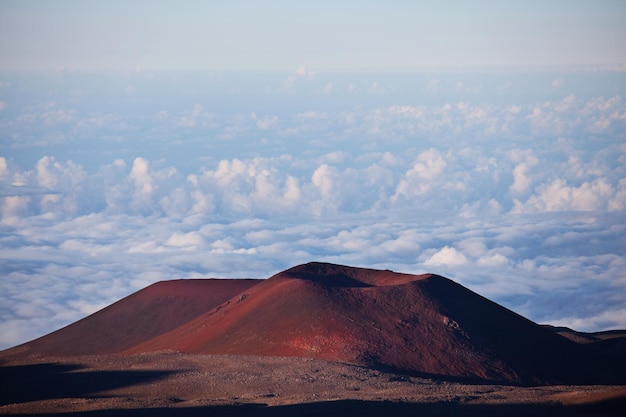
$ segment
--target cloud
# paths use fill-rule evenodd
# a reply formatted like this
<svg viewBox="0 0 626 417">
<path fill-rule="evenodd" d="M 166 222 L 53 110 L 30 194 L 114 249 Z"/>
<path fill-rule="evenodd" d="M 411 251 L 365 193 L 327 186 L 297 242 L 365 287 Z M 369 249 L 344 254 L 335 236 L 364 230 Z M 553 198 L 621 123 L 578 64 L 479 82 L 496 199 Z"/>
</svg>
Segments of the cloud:
<svg viewBox="0 0 626 417">
<path fill-rule="evenodd" d="M 623 194 L 615 192 L 613 188 L 609 183 L 602 179 L 590 183 L 586 182 L 577 187 L 568 186 L 565 180 L 557 179 L 550 183 L 539 186 L 536 193 L 534 194 L 524 203 L 517 201 L 513 211 L 516 213 L 550 211 L 569 211 L 616 210 L 620 210 L 623 205 Z"/>
<path fill-rule="evenodd" d="M 532 178 L 528 176 L 527 171 L 534 166 L 538 164 L 539 160 L 530 152 L 524 159 L 524 161 L 517 164 L 513 170 L 513 175 L 514 179 L 513 184 L 509 187 L 510 191 L 517 194 L 522 193 L 527 190 L 532 183 Z M 519 156 L 514 152 L 509 154 L 513 160 L 518 160 Z"/>
<path fill-rule="evenodd" d="M 495 253 L 487 255 L 481 257 L 477 260 L 477 264 L 483 266 L 500 266 L 508 264 L 509 261 L 507 257 L 499 253 Z"/>
<path fill-rule="evenodd" d="M 563 326 L 582 331 L 593 331 L 598 328 L 615 329 L 623 327 L 622 323 L 626 320 L 626 309 L 621 308 L 604 311 L 592 317 L 581 318 L 574 316 L 554 320 L 553 325 L 556 326 Z"/>
<path fill-rule="evenodd" d="M 31 197 L 25 196 L 7 196 L 3 197 L 2 214 L 2 223 L 9 224 L 13 224 L 19 221 L 19 218 L 27 214 L 28 214 L 28 208 L 31 201 Z"/>
<path fill-rule="evenodd" d="M 197 232 L 191 232 L 187 233 L 174 233 L 165 241 L 165 245 L 176 247 L 198 247 L 202 245 L 204 241 L 202 235 Z"/>
<path fill-rule="evenodd" d="M 318 188 L 322 198 L 328 200 L 331 196 L 333 189 L 333 179 L 337 174 L 337 170 L 327 164 L 323 164 L 314 171 L 311 179 L 314 186 Z"/>
<path fill-rule="evenodd" d="M 316 73 L 307 69 L 305 66 L 300 66 L 295 69 L 292 75 L 287 78 L 284 82 L 281 91 L 284 92 L 291 92 L 293 93 L 297 83 L 300 79 L 306 80 L 310 80 L 315 79 Z"/>
<path fill-rule="evenodd" d="M 199 119 L 203 116 L 203 109 L 201 105 L 195 104 L 190 112 L 179 117 L 178 122 L 179 126 L 184 127 L 195 127 L 199 123 Z"/>
<path fill-rule="evenodd" d="M 424 265 L 431 266 L 435 266 L 446 265 L 455 266 L 464 265 L 467 263 L 467 259 L 462 253 L 458 252 L 454 247 L 445 246 L 424 261 Z"/>
<path fill-rule="evenodd" d="M 8 334 L 1 341 L 6 345 L 37 336 L 45 329 L 50 329 L 80 318 L 89 306 L 101 306 L 157 280 L 194 276 L 266 277 L 297 263 L 316 260 L 392 269 L 410 273 L 433 272 L 443 274 L 535 320 L 574 324 L 587 329 L 595 328 L 598 312 L 590 314 L 581 310 L 581 302 L 560 306 L 556 312 L 545 307 L 547 296 L 552 306 L 564 290 L 584 298 L 586 305 L 597 303 L 607 310 L 618 309 L 623 300 L 606 298 L 606 292 L 625 285 L 622 272 L 626 262 L 614 249 L 626 244 L 623 215 L 586 218 L 580 215 L 527 217 L 505 216 L 491 221 L 443 217 L 432 211 L 335 213 L 331 216 L 318 216 L 314 222 L 286 220 L 280 217 L 261 219 L 211 221 L 209 216 L 197 224 L 164 215 L 153 216 L 99 213 L 65 219 L 21 216 L 16 228 L 0 237 L 1 257 L 13 260 L 3 266 L 3 286 L 10 290 L 2 303 L 7 315 L 3 320 L 7 329 L 17 328 L 19 323 L 31 330 Z M 38 305 L 47 306 L 57 312 L 52 315 L 25 316 L 26 312 L 36 313 Z M 74 267 L 73 259 L 81 259 L 81 267 Z M 593 282 L 596 288 L 588 289 L 584 282 Z M 40 300 L 29 310 L 33 300 Z M 581 241 L 598 243 L 581 245 Z"/>
<path fill-rule="evenodd" d="M 9 171 L 7 162 L 5 157 L 0 157 L 0 178 L 3 182 L 7 180 L 9 176 Z"/>
<path fill-rule="evenodd" d="M 414 164 L 406 173 L 404 178 L 400 181 L 392 198 L 393 201 L 397 201 L 400 197 L 409 198 L 425 194 L 429 192 L 435 181 L 443 172 L 447 164 L 440 153 L 436 150 L 432 148 L 419 154 Z"/>
<path fill-rule="evenodd" d="M 254 120 L 257 128 L 261 130 L 267 130 L 275 128 L 278 126 L 278 122 L 279 120 L 277 116 L 267 116 L 260 118 L 257 115 L 254 111 L 251 115 L 252 120 Z"/>
<path fill-rule="evenodd" d="M 418 156 L 416 162 L 411 169 L 407 173 L 407 178 L 412 176 L 426 180 L 432 180 L 438 177 L 443 171 L 447 164 L 439 152 L 433 149 L 429 149 Z"/>
<path fill-rule="evenodd" d="M 152 196 L 156 188 L 156 186 L 149 172 L 149 162 L 139 156 L 133 161 L 133 165 L 129 177 L 130 180 L 134 186 L 135 190 L 133 194 L 133 199 L 131 205 L 134 209 L 139 211 L 150 210 L 152 206 Z"/>
<path fill-rule="evenodd" d="M 190 203 L 191 197 L 183 187 L 178 187 L 173 190 L 167 195 L 166 195 L 159 200 L 159 205 L 165 214 L 171 217 L 175 217 L 179 218 L 187 214 L 190 208 Z"/>
</svg>

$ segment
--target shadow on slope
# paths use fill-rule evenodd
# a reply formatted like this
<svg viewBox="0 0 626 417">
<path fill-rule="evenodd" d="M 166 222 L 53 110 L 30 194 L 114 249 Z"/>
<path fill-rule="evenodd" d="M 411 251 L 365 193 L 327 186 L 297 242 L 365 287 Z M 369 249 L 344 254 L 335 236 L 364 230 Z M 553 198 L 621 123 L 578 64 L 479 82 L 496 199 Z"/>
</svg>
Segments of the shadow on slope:
<svg viewBox="0 0 626 417">
<path fill-rule="evenodd" d="M 590 345 L 580 344 L 567 339 L 548 328 L 539 325 L 512 311 L 507 309 L 451 280 L 436 275 L 437 279 L 424 280 L 423 290 L 443 305 L 443 311 L 457 324 L 459 329 L 466 332 L 471 338 L 473 344 L 491 352 L 515 370 L 520 379 L 520 385 L 565 384 L 626 384 L 626 364 L 616 355 L 610 357 L 599 349 L 592 350 Z M 604 342 L 620 342 L 616 339 Z"/>
<path fill-rule="evenodd" d="M 151 382 L 165 377 L 176 372 L 159 370 L 141 371 L 81 371 L 82 365 L 46 363 L 38 364 L 0 367 L 0 405 L 29 402 L 41 400 L 80 397 L 103 397 L 95 393 L 117 388 Z"/>
<path fill-rule="evenodd" d="M 148 415 L 159 417 L 180 416 L 222 416 L 226 417 L 255 416 L 259 417 L 318 416 L 322 417 L 358 415 L 362 417 L 391 415 L 400 417 L 424 415 L 431 416 L 466 417 L 475 416 L 504 415 L 508 417 L 527 416 L 541 417 L 592 416 L 620 416 L 626 405 L 626 398 L 621 398 L 592 404 L 572 406 L 565 406 L 558 404 L 512 404 L 490 405 L 484 404 L 474 405 L 459 401 L 428 403 L 411 403 L 383 401 L 344 400 L 296 404 L 269 407 L 261 404 L 248 404 L 225 406 L 170 408 L 134 409 L 102 410 L 72 413 L 75 417 L 96 417 L 100 416 L 133 417 Z M 62 414 L 41 414 L 40 415 L 53 416 Z"/>
</svg>

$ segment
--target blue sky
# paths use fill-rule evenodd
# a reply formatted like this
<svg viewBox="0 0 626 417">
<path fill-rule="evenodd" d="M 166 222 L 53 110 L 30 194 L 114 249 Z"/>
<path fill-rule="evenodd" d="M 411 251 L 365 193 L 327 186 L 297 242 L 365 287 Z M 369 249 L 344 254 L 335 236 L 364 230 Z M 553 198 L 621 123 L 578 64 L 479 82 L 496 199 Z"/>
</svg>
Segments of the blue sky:
<svg viewBox="0 0 626 417">
<path fill-rule="evenodd" d="M 623 2 L 327 2 L 295 6 L 290 2 L 58 2 L 6 1 L 0 6 L 0 348 L 20 343 L 59 328 L 156 281 L 185 277 L 267 277 L 294 265 L 315 260 L 415 273 L 432 272 L 445 275 L 533 320 L 588 331 L 626 327 L 626 80 Z"/>
<path fill-rule="evenodd" d="M 153 69 L 259 69 L 284 70 L 304 66 L 320 69 L 368 69 L 507 66 L 614 65 L 626 62 L 626 30 L 623 25 L 626 9 L 624 2 L 604 0 L 598 1 L 421 1 L 332 1 L 310 2 L 272 1 L 257 2 L 235 1 L 224 2 L 212 1 L 107 1 L 3 1 L 0 7 L 0 68 L 13 69 L 125 69 L 138 67 Z"/>
</svg>

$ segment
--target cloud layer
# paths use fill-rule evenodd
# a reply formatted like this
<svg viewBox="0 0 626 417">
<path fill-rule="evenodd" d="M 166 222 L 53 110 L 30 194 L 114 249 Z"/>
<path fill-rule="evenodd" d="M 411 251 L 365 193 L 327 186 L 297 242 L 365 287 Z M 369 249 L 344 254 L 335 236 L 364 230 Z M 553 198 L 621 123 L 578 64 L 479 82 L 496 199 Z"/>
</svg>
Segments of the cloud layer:
<svg viewBox="0 0 626 417">
<path fill-rule="evenodd" d="M 156 281 L 184 277 L 265 277 L 296 264 L 316 260 L 418 273 L 427 271 L 442 274 L 536 321 L 589 330 L 626 327 L 626 255 L 626 106 L 620 94 L 592 95 L 583 88 L 555 92 L 579 79 L 580 74 L 550 75 L 532 82 L 517 79 L 446 75 L 401 78 L 380 76 L 321 75 L 301 67 L 291 73 L 268 78 L 229 77 L 174 74 L 99 75 L 95 82 L 88 74 L 62 75 L 63 80 L 9 78 L 1 84 L 0 126 L 8 139 L 0 149 L 0 287 L 0 347 L 7 347 L 54 330 Z M 29 96 L 38 82 L 57 92 Z M 544 92 L 526 96 L 521 85 L 535 87 L 545 85 Z M 97 89 L 107 79 L 113 87 L 113 95 Z M 406 95 L 410 87 L 420 94 Z M 500 90 L 516 93 L 498 96 Z"/>
</svg>

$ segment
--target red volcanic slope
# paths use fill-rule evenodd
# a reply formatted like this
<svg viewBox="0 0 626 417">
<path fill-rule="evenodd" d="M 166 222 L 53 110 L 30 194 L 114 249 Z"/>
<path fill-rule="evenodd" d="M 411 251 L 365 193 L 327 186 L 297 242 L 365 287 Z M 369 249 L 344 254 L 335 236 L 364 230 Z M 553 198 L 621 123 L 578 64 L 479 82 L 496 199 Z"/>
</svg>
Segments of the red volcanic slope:
<svg viewBox="0 0 626 417">
<path fill-rule="evenodd" d="M 435 275 L 414 275 L 320 263 L 310 263 L 289 269 L 266 280 L 185 280 L 160 282 L 136 293 L 74 324 L 17 348 L 11 355 L 70 355 L 114 353 L 129 354 L 166 350 L 195 353 L 291 356 L 311 357 L 432 376 L 472 381 L 531 384 L 546 383 L 625 383 L 624 369 L 618 356 L 606 356 L 600 351 L 564 338 L 551 329 L 540 326 L 443 277 Z"/>
<path fill-rule="evenodd" d="M 420 374 L 461 379 L 531 384 L 538 383 L 577 383 L 608 382 L 614 372 L 603 359 L 598 359 L 585 348 L 494 303 L 450 280 L 436 275 L 413 275 L 319 263 L 311 263 L 292 268 L 246 290 L 233 302 L 220 306 L 173 330 L 131 348 L 125 353 L 135 353 L 165 349 L 199 353 L 292 356 L 312 357 L 370 366 L 376 366 Z"/>
<path fill-rule="evenodd" d="M 195 318 L 259 283 L 262 280 L 238 279 L 195 279 L 191 280 L 177 280 L 158 282 L 127 297 L 81 320 L 50 334 L 23 345 L 18 350 L 40 354 L 61 356 L 68 355 L 103 354 L 119 352 L 169 331 Z"/>
</svg>

